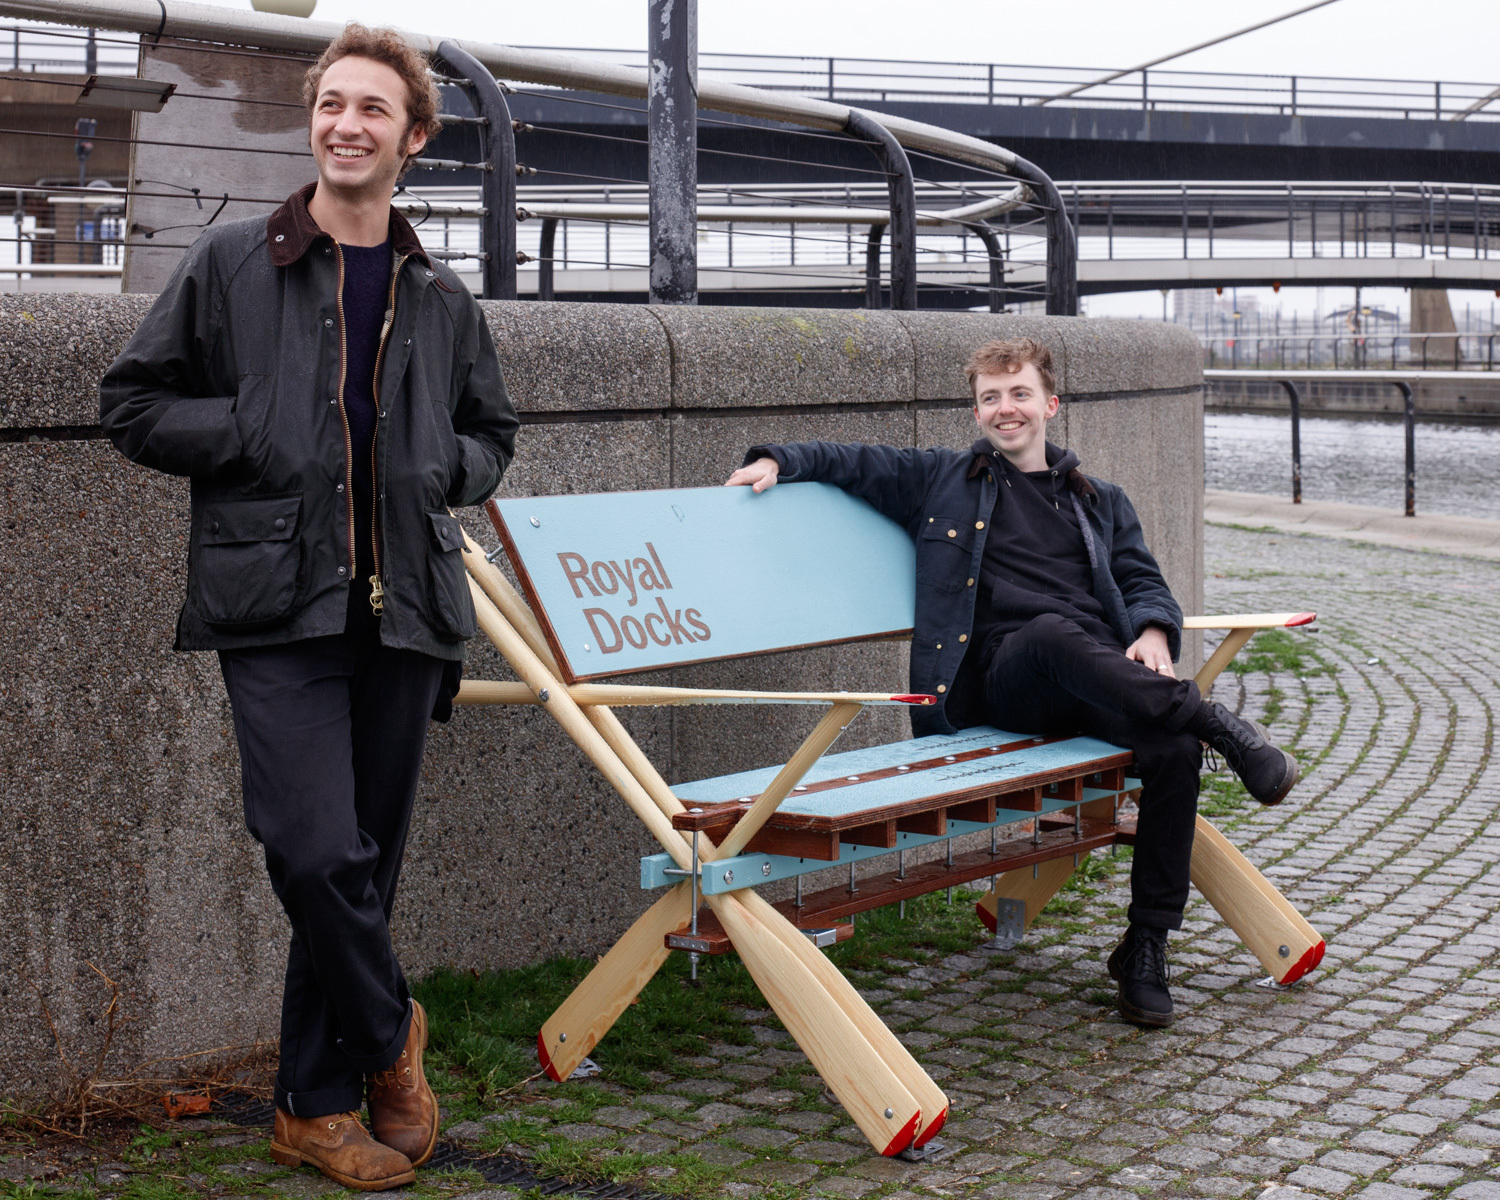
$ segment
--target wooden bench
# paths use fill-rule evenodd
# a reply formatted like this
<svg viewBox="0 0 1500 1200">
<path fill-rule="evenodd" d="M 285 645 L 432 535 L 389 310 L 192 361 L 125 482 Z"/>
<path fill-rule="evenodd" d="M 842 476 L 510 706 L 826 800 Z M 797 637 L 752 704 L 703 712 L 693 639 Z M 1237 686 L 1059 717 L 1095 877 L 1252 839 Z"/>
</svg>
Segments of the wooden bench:
<svg viewBox="0 0 1500 1200">
<path fill-rule="evenodd" d="M 544 705 L 663 846 L 641 862 L 642 887 L 666 890 L 593 969 L 538 1034 L 538 1055 L 552 1079 L 566 1079 L 673 951 L 739 954 L 767 1000 L 871 1144 L 888 1156 L 926 1144 L 946 1120 L 948 1099 L 818 948 L 852 932 L 849 918 L 859 912 L 977 879 L 994 879 L 977 912 L 1006 945 L 1013 944 L 1088 852 L 1133 841 L 1135 827 L 1120 806 L 1138 790 L 1129 752 L 1089 737 L 1041 738 L 984 727 L 835 754 L 825 753 L 864 706 L 934 704 L 930 695 L 709 690 L 600 683 L 613 676 L 809 647 L 910 636 L 914 610 L 914 550 L 904 530 L 835 487 L 790 483 L 758 496 L 745 487 L 494 500 L 485 507 L 521 583 L 524 599 L 471 539 L 464 553 L 480 626 L 521 682 L 465 681 L 458 703 Z M 814 703 L 828 710 L 786 764 L 669 787 L 611 711 L 619 705 Z M 1290 983 L 1322 959 L 1323 939 L 1223 836 L 1200 818 L 1192 863 L 1193 881 L 1277 980 Z M 1307 623 L 1312 613 L 1189 619 L 1187 628 L 1230 630 L 1198 678 L 1204 689 L 1258 628 Z M 847 882 L 804 895 L 801 877 L 834 866 L 847 868 Z M 755 891 L 758 885 L 795 880 L 794 897 L 772 906 Z M 955 854 L 953 837 L 987 832 L 989 845 Z M 906 852 L 939 843 L 940 857 L 908 865 Z"/>
</svg>

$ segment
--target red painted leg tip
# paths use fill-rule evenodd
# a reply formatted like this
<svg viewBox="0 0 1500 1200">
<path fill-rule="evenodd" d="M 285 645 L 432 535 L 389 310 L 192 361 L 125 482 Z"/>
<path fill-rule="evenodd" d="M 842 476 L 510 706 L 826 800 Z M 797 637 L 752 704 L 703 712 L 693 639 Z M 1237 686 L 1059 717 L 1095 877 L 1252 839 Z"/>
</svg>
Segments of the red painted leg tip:
<svg viewBox="0 0 1500 1200">
<path fill-rule="evenodd" d="M 975 910 L 977 915 L 980 920 L 991 933 L 995 933 L 997 928 L 997 922 L 995 916 L 986 909 L 982 903 L 976 903 Z"/>
<path fill-rule="evenodd" d="M 895 1156 L 910 1147 L 917 1128 L 920 1122 L 920 1112 L 916 1112 L 896 1135 L 894 1139 L 880 1152 L 885 1158 Z"/>
<path fill-rule="evenodd" d="M 561 1082 L 562 1078 L 556 1071 L 547 1050 L 543 1033 L 539 1031 L 537 1038 L 537 1048 L 540 1064 L 548 1076 L 555 1082 Z"/>
<path fill-rule="evenodd" d="M 946 1106 L 930 1128 L 914 1139 L 912 1144 L 913 1148 L 919 1148 L 929 1142 L 941 1129 L 945 1125 L 949 1110 Z"/>
<path fill-rule="evenodd" d="M 1325 955 L 1326 947 L 1326 942 L 1320 940 L 1317 944 L 1309 948 L 1278 982 L 1284 985 L 1288 985 L 1302 978 L 1319 965 Z"/>
</svg>

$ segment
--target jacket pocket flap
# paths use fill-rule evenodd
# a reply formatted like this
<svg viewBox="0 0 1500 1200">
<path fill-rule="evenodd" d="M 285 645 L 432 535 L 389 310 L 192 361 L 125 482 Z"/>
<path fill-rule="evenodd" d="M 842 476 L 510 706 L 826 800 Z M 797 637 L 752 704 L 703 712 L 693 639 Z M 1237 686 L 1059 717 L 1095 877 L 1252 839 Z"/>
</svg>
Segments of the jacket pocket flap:
<svg viewBox="0 0 1500 1200">
<path fill-rule="evenodd" d="M 443 551 L 462 550 L 465 544 L 462 526 L 457 518 L 447 513 L 429 512 L 428 517 L 431 524 L 434 539 Z"/>
<path fill-rule="evenodd" d="M 202 543 L 206 545 L 289 540 L 296 535 L 300 505 L 300 496 L 221 502 L 204 506 L 202 522 Z"/>
<path fill-rule="evenodd" d="M 920 535 L 921 539 L 952 544 L 964 549 L 972 548 L 975 530 L 973 520 L 963 520 L 935 515 L 921 528 Z"/>
</svg>

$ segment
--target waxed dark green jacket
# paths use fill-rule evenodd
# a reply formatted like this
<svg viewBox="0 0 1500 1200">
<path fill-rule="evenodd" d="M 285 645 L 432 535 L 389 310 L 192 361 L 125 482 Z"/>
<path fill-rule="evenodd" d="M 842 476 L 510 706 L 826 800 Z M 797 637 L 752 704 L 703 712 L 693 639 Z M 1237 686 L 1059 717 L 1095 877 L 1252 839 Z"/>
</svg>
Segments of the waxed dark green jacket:
<svg viewBox="0 0 1500 1200">
<path fill-rule="evenodd" d="M 128 459 L 191 481 L 191 522 L 187 595 L 178 621 L 176 647 L 185 650 L 234 649 L 341 633 L 356 556 L 348 430 L 342 406 L 343 342 L 340 250 L 307 214 L 310 184 L 271 215 L 208 228 L 188 251 L 161 295 L 100 384 L 101 423 L 106 434 Z M 448 267 L 428 259 L 409 223 L 392 210 L 393 301 L 378 362 L 373 549 L 384 591 L 381 642 L 451 660 L 463 658 L 463 641 L 475 633 L 475 618 L 462 561 L 462 533 L 448 507 L 476 504 L 491 495 L 512 455 L 518 421 L 503 384 L 494 345 L 476 301 Z"/>
</svg>

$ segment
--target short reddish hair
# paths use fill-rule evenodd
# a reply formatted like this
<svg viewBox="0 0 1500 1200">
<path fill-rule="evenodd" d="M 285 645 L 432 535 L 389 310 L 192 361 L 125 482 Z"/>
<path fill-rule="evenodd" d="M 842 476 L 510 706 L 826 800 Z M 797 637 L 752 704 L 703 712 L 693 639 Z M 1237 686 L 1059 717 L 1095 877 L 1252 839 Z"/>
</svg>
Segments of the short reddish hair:
<svg viewBox="0 0 1500 1200">
<path fill-rule="evenodd" d="M 1035 367 L 1048 396 L 1056 394 L 1056 378 L 1052 351 L 1040 342 L 1029 337 L 1001 339 L 986 342 L 975 350 L 963 368 L 973 396 L 977 377 L 983 374 L 1014 373 L 1029 363 Z"/>
<path fill-rule="evenodd" d="M 322 79 L 330 66 L 344 57 L 355 56 L 371 59 L 389 67 L 401 77 L 407 92 L 406 108 L 407 126 L 403 141 L 415 130 L 422 129 L 428 138 L 434 137 L 441 127 L 438 115 L 441 105 L 439 92 L 428 70 L 428 60 L 404 41 L 396 31 L 388 28 L 371 29 L 356 22 L 349 22 L 304 76 L 301 94 L 311 121 Z M 413 159 L 409 156 L 403 168 L 403 175 L 410 167 Z"/>
</svg>

